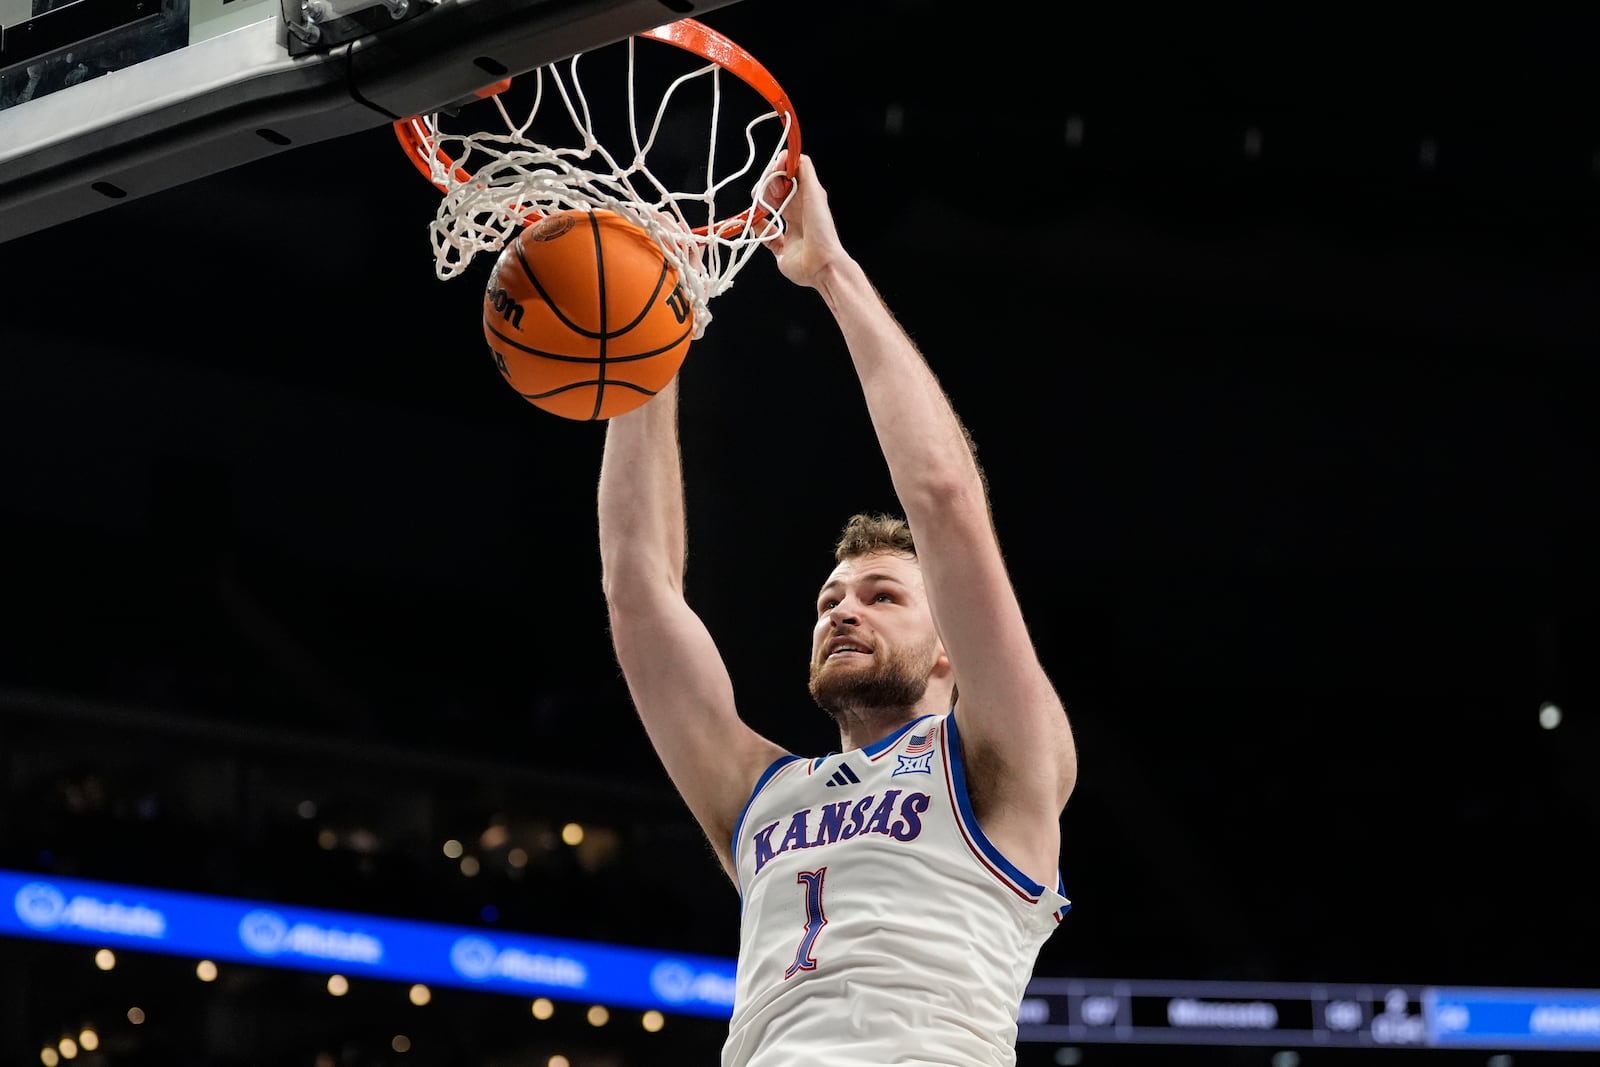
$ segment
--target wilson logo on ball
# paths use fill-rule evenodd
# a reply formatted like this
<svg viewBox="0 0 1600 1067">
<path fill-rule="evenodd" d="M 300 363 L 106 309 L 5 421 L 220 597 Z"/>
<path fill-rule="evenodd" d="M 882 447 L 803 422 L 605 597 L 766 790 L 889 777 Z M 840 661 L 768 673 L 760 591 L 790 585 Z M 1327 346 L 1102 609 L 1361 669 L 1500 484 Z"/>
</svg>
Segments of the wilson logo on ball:
<svg viewBox="0 0 1600 1067">
<path fill-rule="evenodd" d="M 524 309 L 503 287 L 496 287 L 490 289 L 486 296 L 486 303 L 501 316 L 503 320 L 514 328 L 520 328 L 523 319 Z"/>
<path fill-rule="evenodd" d="M 683 291 L 681 285 L 676 285 L 668 295 L 665 302 L 676 318 L 678 323 L 682 324 L 689 318 L 691 311 L 687 296 Z"/>
</svg>

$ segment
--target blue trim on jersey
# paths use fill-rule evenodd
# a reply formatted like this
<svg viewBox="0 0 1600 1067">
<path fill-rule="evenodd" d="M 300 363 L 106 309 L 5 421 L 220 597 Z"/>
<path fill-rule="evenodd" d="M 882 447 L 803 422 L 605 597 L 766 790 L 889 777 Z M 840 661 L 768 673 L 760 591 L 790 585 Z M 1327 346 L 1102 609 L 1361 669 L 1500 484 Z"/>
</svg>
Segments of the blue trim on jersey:
<svg viewBox="0 0 1600 1067">
<path fill-rule="evenodd" d="M 1057 871 L 1057 885 L 1056 892 L 1062 897 L 1065 902 L 1062 907 L 1058 908 L 1055 914 L 1058 920 L 1062 918 L 1071 910 L 1072 904 L 1070 900 L 1066 899 L 1066 894 L 1064 880 L 1059 870 Z"/>
<path fill-rule="evenodd" d="M 736 878 L 738 866 L 738 845 L 744 821 L 756 797 L 768 781 L 784 766 L 803 758 L 792 754 L 786 754 L 774 760 L 760 775 L 744 805 L 736 822 L 732 836 L 732 855 Z"/>
<path fill-rule="evenodd" d="M 921 717 L 905 725 L 889 735 L 858 750 L 868 759 L 875 760 L 878 755 L 897 744 L 900 738 L 921 722 L 937 717 L 930 714 Z M 833 756 L 841 753 L 831 751 L 824 756 L 816 757 L 811 760 L 810 774 L 820 770 L 825 762 Z"/>
<path fill-rule="evenodd" d="M 920 723 L 936 717 L 930 714 L 921 717 L 905 725 L 886 737 L 865 747 L 861 750 L 866 757 L 875 759 L 882 752 L 896 744 L 907 733 Z"/>
<path fill-rule="evenodd" d="M 841 753 L 834 751 L 830 751 L 822 756 L 814 757 L 809 760 L 810 765 L 806 773 L 810 774 L 820 770 L 824 763 L 833 756 Z"/>
<path fill-rule="evenodd" d="M 1031 896 L 1037 898 L 1045 891 L 1043 886 L 1030 879 L 1012 864 L 985 836 L 972 810 L 965 777 L 963 758 L 955 716 L 953 712 L 947 716 L 946 745 L 950 760 L 954 787 L 961 815 L 974 841 L 989 860 L 1020 887 Z"/>
</svg>

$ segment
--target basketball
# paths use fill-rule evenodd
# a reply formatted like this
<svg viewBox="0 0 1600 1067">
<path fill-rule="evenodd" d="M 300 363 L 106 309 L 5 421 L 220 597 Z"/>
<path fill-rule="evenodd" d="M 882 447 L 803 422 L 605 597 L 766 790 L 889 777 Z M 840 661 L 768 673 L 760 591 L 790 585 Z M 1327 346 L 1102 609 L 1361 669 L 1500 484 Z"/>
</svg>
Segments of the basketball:
<svg viewBox="0 0 1600 1067">
<path fill-rule="evenodd" d="M 527 227 L 502 249 L 488 280 L 483 307 L 483 329 L 497 367 L 513 389 L 536 407 L 573 420 L 604 420 L 642 406 L 673 379 L 685 358 L 694 326 L 692 310 L 673 266 L 644 228 L 609 210 L 572 210 L 550 215 Z"/>
</svg>

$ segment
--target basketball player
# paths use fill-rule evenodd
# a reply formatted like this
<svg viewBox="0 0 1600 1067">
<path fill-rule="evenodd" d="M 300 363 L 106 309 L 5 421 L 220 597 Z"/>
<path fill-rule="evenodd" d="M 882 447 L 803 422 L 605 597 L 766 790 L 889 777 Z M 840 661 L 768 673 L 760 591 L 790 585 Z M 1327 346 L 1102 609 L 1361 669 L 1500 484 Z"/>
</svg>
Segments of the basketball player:
<svg viewBox="0 0 1600 1067">
<path fill-rule="evenodd" d="M 804 158 L 783 236 L 770 244 L 782 275 L 819 292 L 846 340 L 905 519 L 859 516 L 847 523 L 832 570 L 819 586 L 811 644 L 810 693 L 839 727 L 840 752 L 804 759 L 752 731 L 737 714 L 730 678 L 710 635 L 684 598 L 685 530 L 675 383 L 641 408 L 608 420 L 598 495 L 599 534 L 613 641 L 629 690 L 656 752 L 743 898 L 735 1006 L 721 1060 L 725 1067 L 862 1067 L 888 1065 L 1014 1065 L 1017 1010 L 1039 950 L 1069 906 L 1058 871 L 1059 819 L 1076 779 L 1076 750 L 1062 704 L 1036 655 L 997 543 L 983 479 L 963 427 L 930 369 L 837 236 L 826 193 Z M 866 461 L 860 449 L 842 445 L 846 466 Z"/>
</svg>

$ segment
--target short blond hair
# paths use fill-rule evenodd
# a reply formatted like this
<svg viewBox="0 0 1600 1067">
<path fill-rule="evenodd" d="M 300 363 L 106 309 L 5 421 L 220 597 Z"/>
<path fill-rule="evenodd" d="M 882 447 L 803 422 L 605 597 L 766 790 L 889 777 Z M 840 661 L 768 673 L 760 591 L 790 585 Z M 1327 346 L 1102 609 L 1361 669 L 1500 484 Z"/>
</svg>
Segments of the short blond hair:
<svg viewBox="0 0 1600 1067">
<path fill-rule="evenodd" d="M 847 521 L 834 548 L 835 563 L 867 555 L 891 554 L 914 558 L 917 554 L 909 523 L 903 517 L 884 513 L 858 513 Z"/>
</svg>

